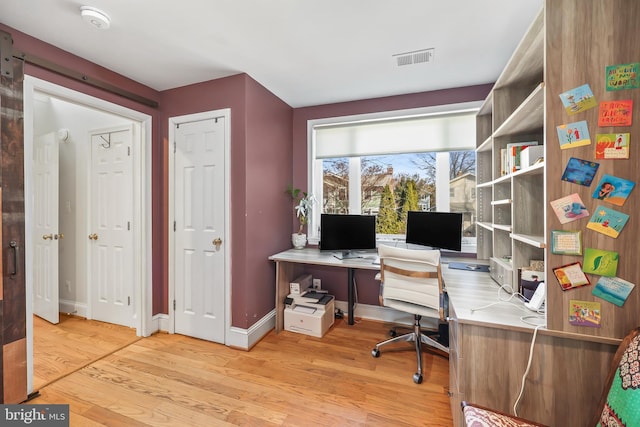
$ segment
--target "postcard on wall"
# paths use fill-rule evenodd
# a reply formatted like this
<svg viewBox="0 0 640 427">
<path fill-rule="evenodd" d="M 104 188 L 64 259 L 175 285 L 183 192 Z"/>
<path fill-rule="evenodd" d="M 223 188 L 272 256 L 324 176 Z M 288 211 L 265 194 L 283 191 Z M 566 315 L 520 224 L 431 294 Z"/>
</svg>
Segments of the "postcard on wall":
<svg viewBox="0 0 640 427">
<path fill-rule="evenodd" d="M 616 276 L 619 257 L 618 252 L 598 249 L 594 248 L 585 248 L 583 260 L 583 272 L 608 277 L 612 277 Z"/>
<path fill-rule="evenodd" d="M 586 120 L 578 122 L 560 125 L 556 127 L 557 131 L 558 139 L 561 149 L 568 149 L 591 144 L 590 137 Z"/>
<path fill-rule="evenodd" d="M 585 84 L 583 85 L 560 94 L 560 98 L 567 113 L 571 115 L 578 113 L 597 106 L 597 102 L 589 85 Z"/>
<path fill-rule="evenodd" d="M 575 300 L 570 300 L 569 305 L 569 318 L 568 316 L 569 323 L 575 326 L 582 326 L 599 328 L 601 319 L 601 304 L 598 302 Z"/>
<path fill-rule="evenodd" d="M 635 185 L 633 181 L 628 180 L 610 175 L 607 174 L 603 175 L 595 189 L 592 197 L 621 207 L 624 204 Z"/>
<path fill-rule="evenodd" d="M 557 230 L 551 230 L 551 250 L 553 254 L 566 255 L 582 255 L 582 240 L 581 231 Z"/>
<path fill-rule="evenodd" d="M 588 278 L 584 273 L 580 262 L 576 262 L 559 267 L 553 268 L 553 272 L 557 279 L 563 291 L 591 284 Z"/>
<path fill-rule="evenodd" d="M 624 303 L 635 286 L 634 284 L 622 279 L 618 277 L 600 277 L 593 290 L 592 294 L 616 305 L 622 307 Z"/>
<path fill-rule="evenodd" d="M 603 206 L 598 206 L 595 210 L 587 225 L 587 228 L 608 236 L 610 237 L 617 238 L 630 217 L 627 214 L 613 210 Z"/>
<path fill-rule="evenodd" d="M 635 62 L 635 63 L 612 65 L 606 67 L 606 91 L 612 91 L 628 89 L 636 89 L 640 87 L 640 62 Z"/>
<path fill-rule="evenodd" d="M 580 197 L 576 192 L 572 194 L 550 202 L 550 204 L 561 224 L 565 224 L 572 221 L 587 217 L 590 215 L 587 209 L 583 203 Z"/>
<path fill-rule="evenodd" d="M 618 134 L 596 134 L 596 142 L 595 155 L 596 159 L 629 159 L 629 149 L 630 133 L 622 133 Z"/>
<path fill-rule="evenodd" d="M 579 159 L 571 156 L 566 166 L 561 179 L 565 181 L 585 186 L 590 186 L 597 171 L 600 164 L 592 161 Z"/>
<path fill-rule="evenodd" d="M 632 126 L 632 118 L 633 100 L 617 100 L 615 101 L 604 101 L 600 103 L 598 118 L 598 126 L 602 127 L 617 126 Z"/>
</svg>

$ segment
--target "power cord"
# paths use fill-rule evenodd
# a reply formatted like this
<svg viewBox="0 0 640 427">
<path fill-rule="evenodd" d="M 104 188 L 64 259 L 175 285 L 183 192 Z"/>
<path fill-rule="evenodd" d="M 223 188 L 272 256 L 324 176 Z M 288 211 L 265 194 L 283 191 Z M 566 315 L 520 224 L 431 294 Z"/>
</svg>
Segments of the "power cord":
<svg viewBox="0 0 640 427">
<path fill-rule="evenodd" d="M 510 285 L 504 284 L 498 288 L 498 301 L 479 307 L 475 308 L 471 308 L 471 313 L 476 312 L 474 311 L 482 310 L 503 302 L 507 302 L 516 306 L 520 307 L 519 305 L 511 302 L 512 299 L 517 296 L 520 296 L 526 299 L 523 295 L 517 292 L 514 292 L 510 294 L 509 298 L 505 299 L 501 299 L 501 292 L 499 292 L 503 290 L 509 294 L 509 291 L 506 289 L 510 289 Z"/>
<path fill-rule="evenodd" d="M 524 391 L 525 381 L 527 375 L 530 369 L 533 355 L 534 346 L 538 330 L 542 327 L 546 327 L 546 324 L 540 324 L 535 327 L 530 347 L 528 363 L 522 378 L 521 386 L 519 394 L 513 406 L 514 415 L 518 417 L 517 411 L 517 407 L 522 396 Z M 535 317 L 533 316 L 525 316 L 528 317 Z"/>
</svg>

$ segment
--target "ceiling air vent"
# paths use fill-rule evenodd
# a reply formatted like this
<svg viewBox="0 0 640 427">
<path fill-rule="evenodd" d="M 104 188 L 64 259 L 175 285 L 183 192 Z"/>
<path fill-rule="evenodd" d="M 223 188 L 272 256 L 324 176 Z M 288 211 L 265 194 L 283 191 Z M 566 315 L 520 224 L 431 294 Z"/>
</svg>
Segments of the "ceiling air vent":
<svg viewBox="0 0 640 427">
<path fill-rule="evenodd" d="M 425 49 L 416 51 L 397 54 L 393 55 L 397 62 L 397 66 L 401 66 L 415 64 L 432 62 L 434 58 L 434 48 Z"/>
</svg>

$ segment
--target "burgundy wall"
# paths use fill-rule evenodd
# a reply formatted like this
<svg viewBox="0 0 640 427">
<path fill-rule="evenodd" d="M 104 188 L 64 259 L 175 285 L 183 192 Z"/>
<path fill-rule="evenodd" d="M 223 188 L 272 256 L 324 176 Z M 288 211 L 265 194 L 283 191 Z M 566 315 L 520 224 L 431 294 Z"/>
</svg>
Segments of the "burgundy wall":
<svg viewBox="0 0 640 427">
<path fill-rule="evenodd" d="M 248 328 L 274 308 L 275 294 L 275 269 L 267 257 L 289 247 L 290 202 L 284 192 L 291 179 L 292 169 L 291 137 L 292 109 L 246 74 L 234 76 L 166 91 L 162 95 L 163 114 L 162 134 L 166 144 L 168 134 L 167 123 L 168 117 L 231 107 L 231 234 L 232 326 Z M 162 310 L 167 311 L 166 288 L 162 303 Z"/>
<path fill-rule="evenodd" d="M 231 195 L 232 326 L 248 328 L 274 308 L 275 276 L 273 264 L 267 260 L 268 256 L 291 247 L 290 235 L 296 228 L 291 202 L 284 191 L 289 183 L 305 190 L 307 185 L 307 120 L 348 115 L 415 108 L 485 99 L 492 85 L 485 85 L 311 107 L 292 109 L 249 76 L 244 74 L 159 92 L 48 44 L 0 24 L 0 28 L 14 36 L 14 50 L 37 56 L 158 102 L 159 108 L 151 108 L 74 80 L 27 64 L 24 73 L 151 115 L 153 120 L 152 139 L 153 314 L 168 313 L 168 238 L 166 225 L 168 217 L 167 195 L 168 183 L 168 117 L 226 108 L 231 108 Z M 342 273 L 319 268 L 314 275 L 323 279 L 325 288 L 333 291 L 339 300 L 347 300 Z M 368 304 L 377 304 L 378 287 L 370 272 L 359 272 L 356 278 L 360 286 L 359 301 Z"/>
<path fill-rule="evenodd" d="M 487 96 L 493 84 L 481 85 L 404 95 L 301 108 L 295 109 L 293 119 L 293 185 L 299 188 L 307 189 L 307 120 L 318 119 L 416 108 L 475 101 L 483 101 Z M 346 272 L 336 272 L 331 269 L 319 267 L 309 271 L 313 276 L 322 280 L 322 286 L 335 295 L 337 300 L 346 301 Z M 375 272 L 363 271 L 356 272 L 357 302 L 374 305 L 378 305 L 379 283 L 374 280 Z"/>
</svg>

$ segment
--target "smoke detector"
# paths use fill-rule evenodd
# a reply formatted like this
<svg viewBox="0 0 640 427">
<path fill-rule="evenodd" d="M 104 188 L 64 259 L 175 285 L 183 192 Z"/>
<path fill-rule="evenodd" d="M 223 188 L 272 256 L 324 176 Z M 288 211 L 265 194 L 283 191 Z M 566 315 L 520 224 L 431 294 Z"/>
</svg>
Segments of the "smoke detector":
<svg viewBox="0 0 640 427">
<path fill-rule="evenodd" d="M 109 16 L 104 12 L 96 8 L 88 6 L 82 6 L 80 9 L 83 20 L 91 25 L 96 28 L 104 30 L 110 27 L 111 20 Z"/>
</svg>

